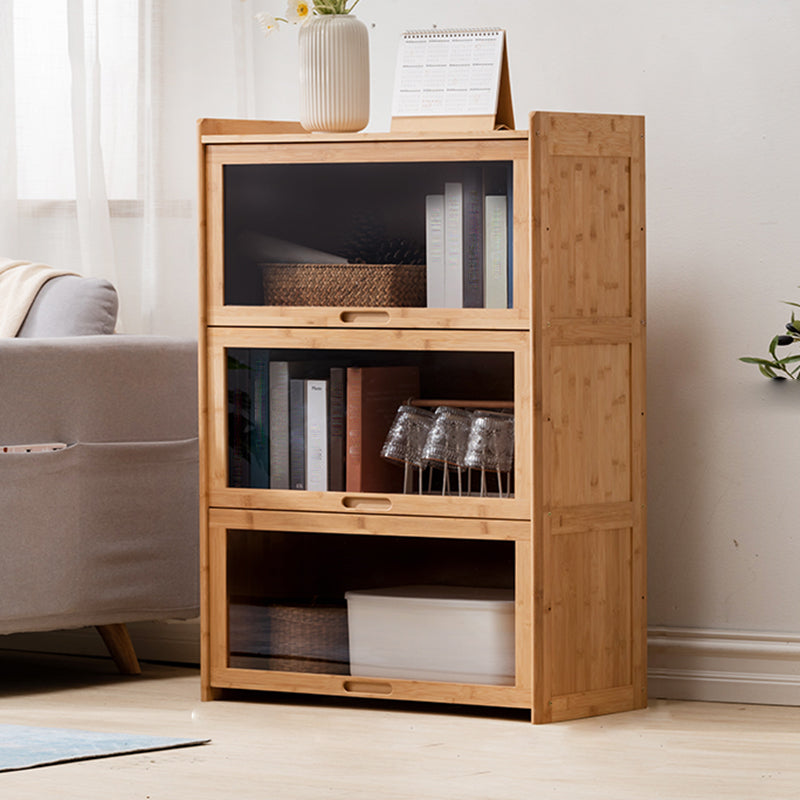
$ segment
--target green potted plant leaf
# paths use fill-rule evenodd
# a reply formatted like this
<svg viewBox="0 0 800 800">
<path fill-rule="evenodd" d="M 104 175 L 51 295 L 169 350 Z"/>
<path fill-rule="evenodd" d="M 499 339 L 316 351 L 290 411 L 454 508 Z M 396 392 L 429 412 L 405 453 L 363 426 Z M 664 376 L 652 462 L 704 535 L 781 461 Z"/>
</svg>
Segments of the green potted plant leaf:
<svg viewBox="0 0 800 800">
<path fill-rule="evenodd" d="M 786 332 L 773 336 L 769 346 L 770 359 L 748 356 L 738 359 L 743 362 L 757 365 L 760 371 L 764 376 L 774 380 L 800 380 L 800 353 L 790 351 L 788 355 L 778 355 L 778 349 L 794 345 L 800 342 L 800 321 L 796 320 L 794 311 L 792 311 L 790 320 L 785 326 Z M 800 309 L 800 304 L 787 301 L 787 305 Z"/>
</svg>

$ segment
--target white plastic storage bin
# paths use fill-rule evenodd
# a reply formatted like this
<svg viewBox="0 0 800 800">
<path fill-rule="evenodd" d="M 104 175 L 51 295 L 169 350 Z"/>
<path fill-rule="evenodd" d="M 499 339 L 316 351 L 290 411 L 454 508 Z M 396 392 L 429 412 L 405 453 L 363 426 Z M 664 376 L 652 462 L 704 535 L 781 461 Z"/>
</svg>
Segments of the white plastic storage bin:
<svg viewBox="0 0 800 800">
<path fill-rule="evenodd" d="M 361 676 L 488 684 L 513 684 L 515 679 L 514 616 L 514 600 L 512 590 L 441 586 L 401 586 L 389 588 L 346 592 L 351 674 Z"/>
</svg>

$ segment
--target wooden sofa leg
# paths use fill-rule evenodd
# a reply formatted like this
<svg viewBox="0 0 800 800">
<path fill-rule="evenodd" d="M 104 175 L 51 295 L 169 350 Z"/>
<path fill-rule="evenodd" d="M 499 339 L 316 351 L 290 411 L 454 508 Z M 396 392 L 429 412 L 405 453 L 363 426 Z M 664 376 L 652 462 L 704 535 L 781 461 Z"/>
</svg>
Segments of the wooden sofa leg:
<svg viewBox="0 0 800 800">
<path fill-rule="evenodd" d="M 124 623 L 119 624 L 101 625 L 96 627 L 121 674 L 130 675 L 136 675 L 141 674 L 141 669 L 128 631 Z"/>
</svg>

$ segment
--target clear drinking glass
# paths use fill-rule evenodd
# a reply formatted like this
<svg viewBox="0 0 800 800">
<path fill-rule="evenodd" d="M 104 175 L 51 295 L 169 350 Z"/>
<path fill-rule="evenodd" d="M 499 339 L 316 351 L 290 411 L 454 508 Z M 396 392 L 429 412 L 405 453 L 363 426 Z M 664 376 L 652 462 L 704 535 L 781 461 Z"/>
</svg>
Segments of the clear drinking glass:
<svg viewBox="0 0 800 800">
<path fill-rule="evenodd" d="M 473 413 L 464 464 L 470 469 L 479 469 L 481 473 L 480 495 L 486 496 L 486 471 L 496 472 L 500 496 L 504 497 L 502 474 L 507 474 L 507 494 L 510 495 L 510 474 L 513 468 L 514 448 L 514 414 L 478 410 Z"/>
<path fill-rule="evenodd" d="M 419 468 L 419 493 L 422 493 L 422 474 L 426 463 L 423 454 L 428 435 L 434 421 L 434 414 L 429 410 L 409 405 L 403 405 L 399 407 L 381 450 L 381 456 L 386 459 L 403 463 L 405 471 L 403 489 L 405 494 L 411 489 L 413 482 L 413 467 Z"/>
<path fill-rule="evenodd" d="M 462 482 L 462 472 L 472 420 L 472 413 L 464 409 L 450 406 L 439 406 L 435 411 L 433 424 L 430 430 L 423 452 L 423 457 L 428 463 L 443 469 L 442 494 L 450 494 L 450 468 L 455 468 L 457 472 L 457 493 L 460 497 L 463 491 Z"/>
</svg>

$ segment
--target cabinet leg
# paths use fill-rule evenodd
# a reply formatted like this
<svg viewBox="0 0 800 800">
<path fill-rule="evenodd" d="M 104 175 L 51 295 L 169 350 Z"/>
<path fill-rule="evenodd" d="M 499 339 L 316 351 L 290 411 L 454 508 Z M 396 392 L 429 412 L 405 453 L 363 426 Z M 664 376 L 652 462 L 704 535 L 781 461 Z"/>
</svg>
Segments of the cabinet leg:
<svg viewBox="0 0 800 800">
<path fill-rule="evenodd" d="M 219 688 L 202 686 L 201 691 L 201 701 L 205 702 L 209 701 L 220 700 L 224 695 L 224 690 Z"/>
</svg>

